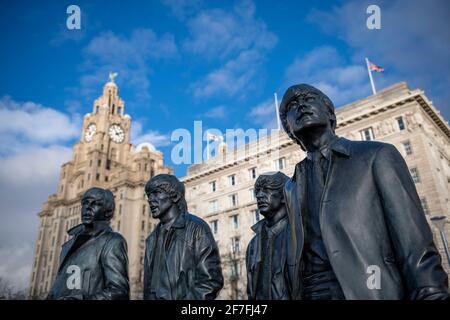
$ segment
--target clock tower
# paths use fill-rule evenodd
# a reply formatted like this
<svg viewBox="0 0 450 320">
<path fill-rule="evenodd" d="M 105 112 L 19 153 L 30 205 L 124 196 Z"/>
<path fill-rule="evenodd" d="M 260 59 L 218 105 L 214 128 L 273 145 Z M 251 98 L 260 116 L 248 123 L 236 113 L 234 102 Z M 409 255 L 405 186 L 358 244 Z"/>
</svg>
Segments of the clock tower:
<svg viewBox="0 0 450 320">
<path fill-rule="evenodd" d="M 62 165 L 57 193 L 50 195 L 39 214 L 40 224 L 31 278 L 30 294 L 31 298 L 45 298 L 58 269 L 61 245 L 68 240 L 67 230 L 80 223 L 80 200 L 85 191 L 93 186 L 110 189 L 114 193 L 116 209 L 111 224 L 113 229 L 124 236 L 128 245 L 129 271 L 131 298 L 140 298 L 142 291 L 145 240 L 157 222 L 150 217 L 144 190 L 145 183 L 154 175 L 162 173 L 173 173 L 172 168 L 164 165 L 164 155 L 150 143 L 142 143 L 136 146 L 130 142 L 131 117 L 125 113 L 124 102 L 118 95 L 118 87 L 114 80 L 116 74 L 110 73 L 109 81 L 104 85 L 102 95 L 94 101 L 91 111 L 85 115 L 80 139 L 73 147 L 73 159 Z"/>
</svg>

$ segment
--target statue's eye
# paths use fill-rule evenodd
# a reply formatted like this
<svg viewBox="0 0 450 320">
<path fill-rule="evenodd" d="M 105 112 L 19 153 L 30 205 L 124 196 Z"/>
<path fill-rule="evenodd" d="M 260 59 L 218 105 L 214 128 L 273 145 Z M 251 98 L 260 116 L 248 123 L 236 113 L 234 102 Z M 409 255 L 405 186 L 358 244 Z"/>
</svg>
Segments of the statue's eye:
<svg viewBox="0 0 450 320">
<path fill-rule="evenodd" d="M 307 96 L 305 99 L 306 102 L 310 102 L 315 100 L 315 97 L 311 96 Z"/>
</svg>

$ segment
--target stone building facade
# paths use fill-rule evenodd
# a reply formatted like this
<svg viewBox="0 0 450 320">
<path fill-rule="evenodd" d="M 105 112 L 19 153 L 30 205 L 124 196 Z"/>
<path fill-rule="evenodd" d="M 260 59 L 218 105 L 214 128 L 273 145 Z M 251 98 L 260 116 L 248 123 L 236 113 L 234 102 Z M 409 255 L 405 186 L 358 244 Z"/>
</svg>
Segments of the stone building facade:
<svg viewBox="0 0 450 320">
<path fill-rule="evenodd" d="M 111 81 L 105 84 L 102 95 L 94 102 L 92 112 L 85 115 L 80 140 L 73 146 L 73 159 L 62 165 L 57 192 L 49 197 L 39 214 L 40 224 L 31 274 L 30 297 L 44 299 L 58 270 L 61 245 L 68 240 L 67 230 L 80 223 L 81 197 L 86 190 L 92 187 L 108 188 L 114 193 L 116 209 L 112 222 L 113 229 L 124 235 L 128 245 L 130 286 L 132 298 L 139 298 L 142 294 L 144 246 L 146 238 L 155 225 L 155 221 L 149 216 L 148 205 L 144 195 L 144 186 L 150 177 L 160 173 L 173 173 L 172 169 L 164 165 L 163 154 L 148 142 L 134 146 L 130 142 L 131 117 L 125 113 L 123 100 L 119 97 L 117 84 Z"/>
<path fill-rule="evenodd" d="M 260 219 L 253 193 L 254 182 L 259 174 L 269 171 L 281 170 L 291 177 L 296 164 L 306 156 L 299 146 L 290 140 L 284 132 L 277 130 L 271 134 L 248 143 L 245 147 L 228 150 L 224 147 L 218 155 L 201 164 L 190 166 L 186 175 L 183 179 L 186 185 L 187 199 L 190 211 L 199 215 L 209 222 L 220 249 L 226 283 L 220 295 L 221 299 L 246 299 L 246 282 L 245 253 L 248 244 L 253 235 L 250 227 Z M 364 99 L 357 101 L 336 109 L 337 123 L 336 134 L 352 140 L 378 140 L 395 145 L 406 160 L 420 197 L 428 222 L 431 216 L 445 215 L 450 221 L 450 126 L 421 90 L 410 90 L 405 82 L 401 82 Z M 436 244 L 439 247 L 446 272 L 450 271 L 442 240 L 436 228 L 432 226 Z M 450 223 L 446 223 L 446 235 L 450 240 Z"/>
</svg>

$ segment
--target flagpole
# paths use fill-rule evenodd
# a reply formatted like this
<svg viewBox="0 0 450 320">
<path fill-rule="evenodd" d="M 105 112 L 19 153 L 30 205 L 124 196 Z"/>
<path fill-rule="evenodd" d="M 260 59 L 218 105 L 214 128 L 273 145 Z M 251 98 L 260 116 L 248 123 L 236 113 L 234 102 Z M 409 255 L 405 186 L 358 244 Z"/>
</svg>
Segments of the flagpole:
<svg viewBox="0 0 450 320">
<path fill-rule="evenodd" d="M 206 160 L 209 160 L 209 155 L 210 157 L 209 153 L 210 149 L 209 151 L 209 138 L 207 133 L 207 137 L 206 142 L 207 143 L 206 150 L 207 153 Z"/>
<path fill-rule="evenodd" d="M 274 93 L 275 105 L 276 114 L 277 120 L 277 127 L 279 131 L 281 128 L 280 122 L 279 109 L 278 104 L 277 93 Z"/>
<path fill-rule="evenodd" d="M 367 57 L 365 59 L 366 63 L 369 76 L 370 80 L 373 93 L 374 96 L 376 93 L 376 91 L 372 75 L 370 68 L 369 61 Z"/>
</svg>

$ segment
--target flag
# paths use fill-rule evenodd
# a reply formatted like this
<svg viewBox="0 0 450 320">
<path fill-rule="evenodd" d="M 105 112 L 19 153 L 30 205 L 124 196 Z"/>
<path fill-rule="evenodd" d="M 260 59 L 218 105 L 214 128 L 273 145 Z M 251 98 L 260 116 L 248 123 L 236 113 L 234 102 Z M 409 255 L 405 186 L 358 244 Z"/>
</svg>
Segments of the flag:
<svg viewBox="0 0 450 320">
<path fill-rule="evenodd" d="M 369 65 L 370 71 L 383 72 L 384 72 L 384 68 L 381 67 L 376 65 L 373 63 L 369 61 Z"/>
<path fill-rule="evenodd" d="M 207 132 L 206 136 L 206 140 L 209 141 L 213 140 L 214 141 L 223 141 L 223 137 L 221 136 L 215 135 L 208 132 Z"/>
</svg>

